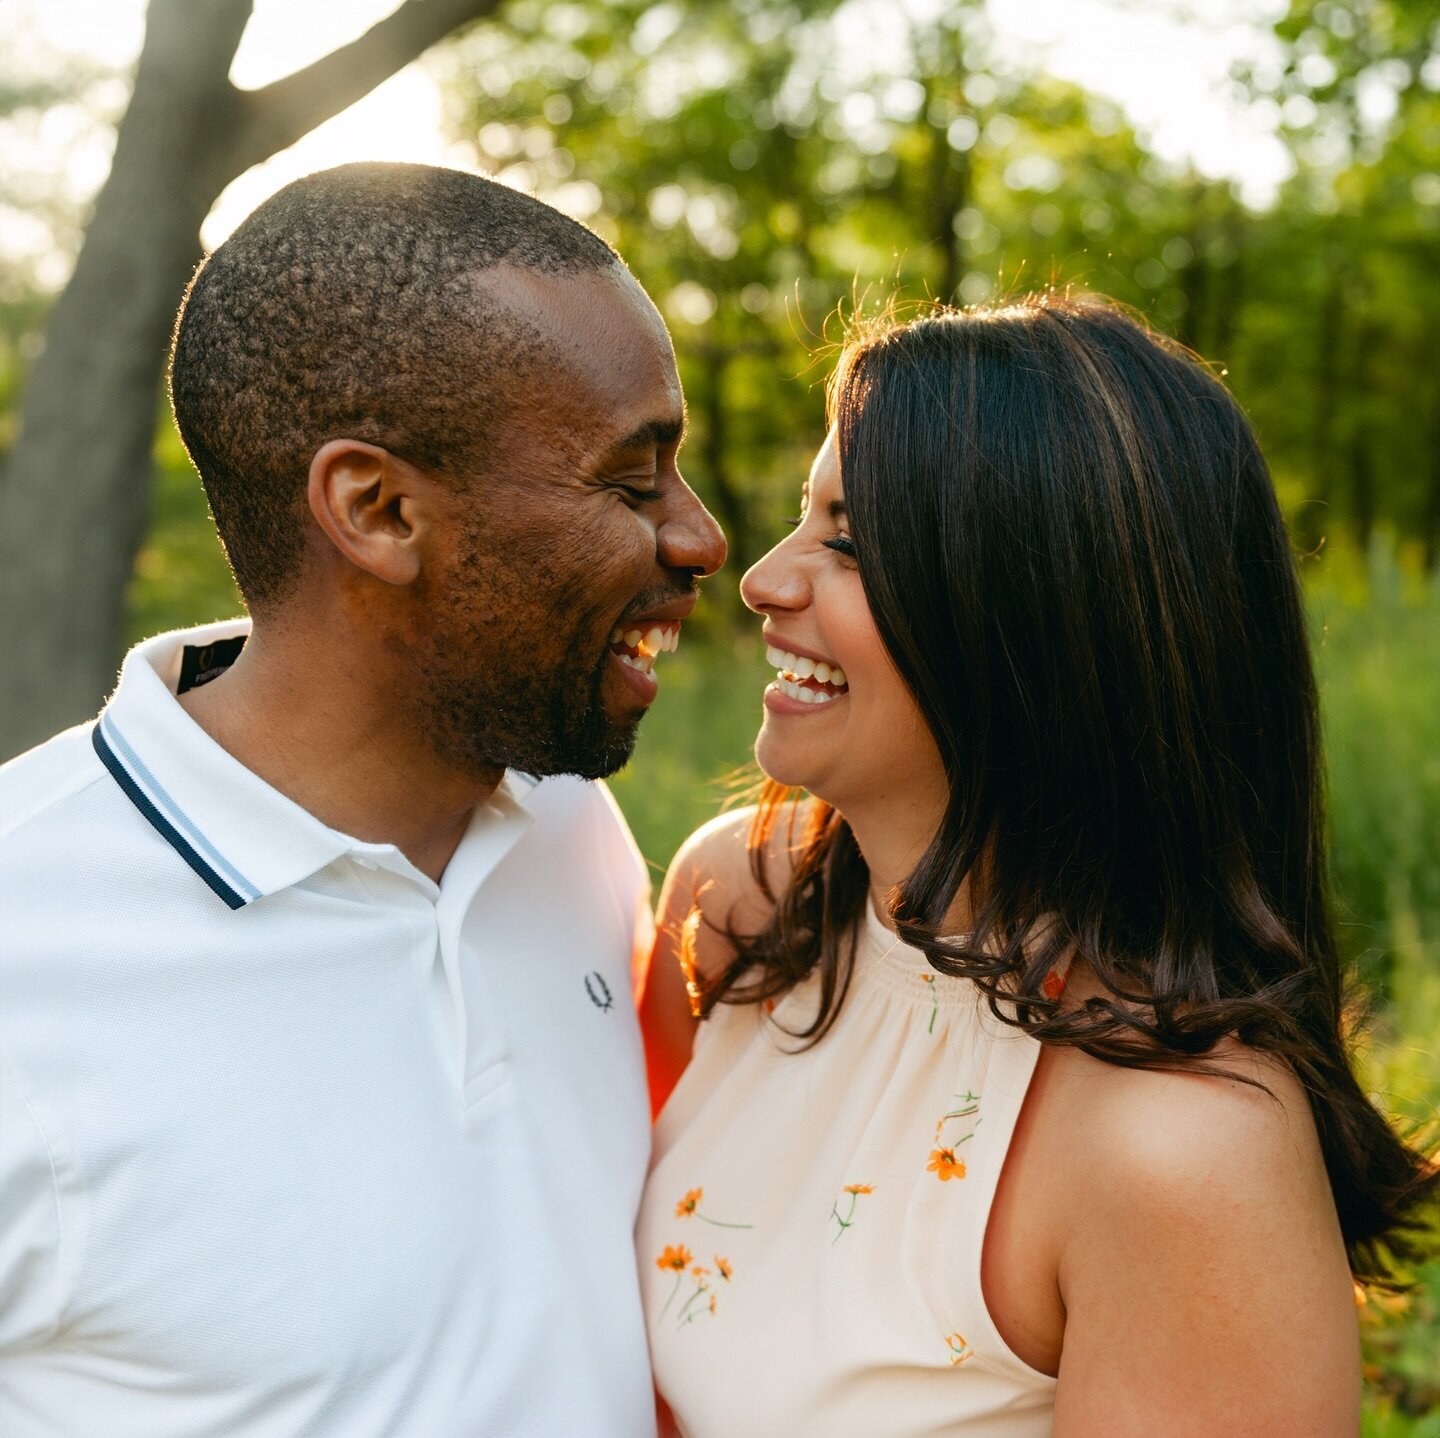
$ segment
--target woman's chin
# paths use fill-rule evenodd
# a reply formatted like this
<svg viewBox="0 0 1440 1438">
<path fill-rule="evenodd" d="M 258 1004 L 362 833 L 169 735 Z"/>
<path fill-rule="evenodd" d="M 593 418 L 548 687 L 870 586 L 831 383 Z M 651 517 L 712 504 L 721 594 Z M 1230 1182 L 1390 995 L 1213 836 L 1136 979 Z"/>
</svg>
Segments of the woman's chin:
<svg viewBox="0 0 1440 1438">
<path fill-rule="evenodd" d="M 755 760 L 762 771 L 771 781 L 790 787 L 805 789 L 819 797 L 814 784 L 820 776 L 813 752 L 807 753 L 803 745 L 778 738 L 763 724 L 754 747 Z"/>
</svg>

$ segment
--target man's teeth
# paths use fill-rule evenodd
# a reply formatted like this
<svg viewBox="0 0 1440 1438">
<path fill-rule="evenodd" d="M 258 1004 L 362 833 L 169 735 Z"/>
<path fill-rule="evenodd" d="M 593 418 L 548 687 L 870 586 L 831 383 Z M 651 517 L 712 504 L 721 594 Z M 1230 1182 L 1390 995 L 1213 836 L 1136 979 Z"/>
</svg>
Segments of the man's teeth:
<svg viewBox="0 0 1440 1438">
<path fill-rule="evenodd" d="M 672 652 L 678 649 L 680 626 L 676 624 L 650 626 L 645 629 L 616 627 L 611 634 L 609 642 L 613 650 L 618 646 L 638 652 L 630 654 L 618 649 L 615 656 L 628 666 L 648 674 L 652 672 L 656 655 L 662 652 Z"/>
<path fill-rule="evenodd" d="M 798 656 L 773 646 L 767 646 L 766 660 L 777 668 L 777 684 L 781 691 L 805 702 L 829 702 L 840 695 L 806 687 L 797 681 L 808 680 L 840 690 L 847 688 L 847 680 L 843 668 L 803 656 Z"/>
</svg>

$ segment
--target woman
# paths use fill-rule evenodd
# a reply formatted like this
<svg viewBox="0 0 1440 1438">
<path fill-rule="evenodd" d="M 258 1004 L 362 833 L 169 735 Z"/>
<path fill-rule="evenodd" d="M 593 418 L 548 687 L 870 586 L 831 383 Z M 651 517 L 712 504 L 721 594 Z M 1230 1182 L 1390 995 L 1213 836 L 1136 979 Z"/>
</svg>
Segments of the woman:
<svg viewBox="0 0 1440 1438">
<path fill-rule="evenodd" d="M 638 1235 L 657 1383 L 690 1438 L 897 1438 L 923 1434 L 1340 1437 L 1357 1429 L 1358 1363 L 1352 1276 L 1374 1278 L 1436 1184 L 1435 1170 L 1393 1135 L 1350 1076 L 1342 1040 L 1342 981 L 1326 914 L 1316 706 L 1300 594 L 1265 464 L 1237 405 L 1194 358 L 1102 303 L 1043 295 L 986 311 L 947 312 L 858 338 L 845 349 L 830 394 L 831 430 L 810 474 L 797 527 L 742 582 L 776 666 L 755 753 L 769 780 L 758 810 L 720 818 L 682 848 L 662 892 L 661 947 L 645 1012 L 658 1071 L 685 1062 L 693 1007 L 702 1018 L 691 1061 L 661 1117 Z"/>
</svg>

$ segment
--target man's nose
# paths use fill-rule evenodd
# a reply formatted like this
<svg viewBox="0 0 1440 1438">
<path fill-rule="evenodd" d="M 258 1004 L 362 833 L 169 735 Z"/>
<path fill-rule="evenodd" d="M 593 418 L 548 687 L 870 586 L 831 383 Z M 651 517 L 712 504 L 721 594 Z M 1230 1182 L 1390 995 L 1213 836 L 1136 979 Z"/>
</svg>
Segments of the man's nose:
<svg viewBox="0 0 1440 1438">
<path fill-rule="evenodd" d="M 689 570 L 702 577 L 710 576 L 723 565 L 727 554 L 727 541 L 718 523 L 684 481 L 680 480 L 667 499 L 664 518 L 657 532 L 657 547 L 661 563 L 669 568 Z"/>
</svg>

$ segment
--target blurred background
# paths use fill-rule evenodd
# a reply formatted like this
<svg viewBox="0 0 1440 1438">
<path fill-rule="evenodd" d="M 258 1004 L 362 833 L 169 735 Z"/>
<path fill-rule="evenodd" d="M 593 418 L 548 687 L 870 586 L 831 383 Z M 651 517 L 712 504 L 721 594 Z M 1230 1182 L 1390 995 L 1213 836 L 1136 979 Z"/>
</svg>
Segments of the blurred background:
<svg viewBox="0 0 1440 1438">
<path fill-rule="evenodd" d="M 411 159 L 477 168 L 557 204 L 617 245 L 673 330 L 692 418 L 683 466 L 731 537 L 732 561 L 663 668 L 661 696 L 633 764 L 613 785 L 657 874 L 687 831 L 719 808 L 748 757 L 767 671 L 735 580 L 777 538 L 822 434 L 823 384 L 840 314 L 901 295 L 971 303 L 1051 285 L 1107 292 L 1219 365 L 1257 426 L 1302 560 L 1323 690 L 1339 920 L 1369 1018 L 1360 1058 L 1368 1084 L 1399 1121 L 1436 1128 L 1440 1074 L 1440 22 L 1430 0 L 574 0 L 150 0 L 67 0 L 6 0 L 0 11 L 0 326 L 0 758 L 96 711 L 127 643 L 152 632 L 238 612 L 235 592 L 159 390 L 168 331 L 189 269 L 264 197 L 299 173 L 357 158 Z M 1429 1265 L 1407 1295 L 1365 1301 L 1367 1437 L 1440 1438 L 1440 1265 Z"/>
</svg>

